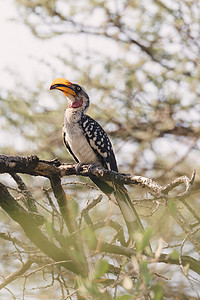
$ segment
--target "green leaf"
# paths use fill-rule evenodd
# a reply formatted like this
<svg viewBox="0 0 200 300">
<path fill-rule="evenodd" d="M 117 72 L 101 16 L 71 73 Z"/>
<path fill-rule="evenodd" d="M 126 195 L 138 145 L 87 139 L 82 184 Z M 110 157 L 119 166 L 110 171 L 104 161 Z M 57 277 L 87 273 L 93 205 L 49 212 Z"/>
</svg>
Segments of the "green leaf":
<svg viewBox="0 0 200 300">
<path fill-rule="evenodd" d="M 170 258 L 173 259 L 178 259 L 179 258 L 179 254 L 177 250 L 175 248 L 170 254 Z"/>
<path fill-rule="evenodd" d="M 141 261 L 140 267 L 140 271 L 143 278 L 146 286 L 148 287 L 151 280 L 152 280 L 153 276 L 153 274 L 150 274 L 148 269 L 148 265 L 147 261 Z"/>
<path fill-rule="evenodd" d="M 138 252 L 143 252 L 145 249 L 149 244 L 150 239 L 152 235 L 153 230 L 149 228 L 150 229 L 145 230 L 145 232 L 143 233 L 139 232 L 135 234 L 134 233 L 134 238 L 136 242 L 136 247 Z"/>
<path fill-rule="evenodd" d="M 156 284 L 152 289 L 154 294 L 152 298 L 150 299 L 155 300 L 162 300 L 163 298 L 163 289 L 162 284 Z"/>
<path fill-rule="evenodd" d="M 130 295 L 123 295 L 118 297 L 117 296 L 116 300 L 131 300 L 132 298 L 132 296 Z"/>
<path fill-rule="evenodd" d="M 95 278 L 97 279 L 104 275 L 108 269 L 109 265 L 107 261 L 106 260 L 102 260 L 100 261 L 96 264 L 95 273 Z"/>
<path fill-rule="evenodd" d="M 175 216 L 177 213 L 177 208 L 175 203 L 173 199 L 170 199 L 168 202 L 168 207 L 173 216 Z"/>
<path fill-rule="evenodd" d="M 47 221 L 45 223 L 46 230 L 48 235 L 51 237 L 53 236 L 53 226 L 51 222 Z"/>
<path fill-rule="evenodd" d="M 146 229 L 144 233 L 143 238 L 142 244 L 143 250 L 149 245 L 150 238 L 151 238 L 153 231 L 150 227 L 149 229 Z"/>
<path fill-rule="evenodd" d="M 84 228 L 84 230 L 82 232 L 82 236 L 84 240 L 87 244 L 89 248 L 89 249 L 93 249 L 93 248 L 96 244 L 96 237 L 93 229 L 88 226 L 89 227 Z"/>
</svg>

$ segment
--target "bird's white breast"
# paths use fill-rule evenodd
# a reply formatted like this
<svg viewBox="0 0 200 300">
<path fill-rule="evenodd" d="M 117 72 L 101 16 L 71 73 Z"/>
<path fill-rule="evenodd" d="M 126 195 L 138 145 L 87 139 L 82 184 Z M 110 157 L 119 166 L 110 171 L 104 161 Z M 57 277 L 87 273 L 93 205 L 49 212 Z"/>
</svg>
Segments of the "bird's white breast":
<svg viewBox="0 0 200 300">
<path fill-rule="evenodd" d="M 95 153 L 89 144 L 86 138 L 83 133 L 81 128 L 78 122 L 80 118 L 80 116 L 78 113 L 74 113 L 71 109 L 67 109 L 65 114 L 64 121 L 64 127 L 63 129 L 65 133 L 65 137 L 73 153 L 81 163 L 92 163 L 99 162 L 99 160 Z"/>
</svg>

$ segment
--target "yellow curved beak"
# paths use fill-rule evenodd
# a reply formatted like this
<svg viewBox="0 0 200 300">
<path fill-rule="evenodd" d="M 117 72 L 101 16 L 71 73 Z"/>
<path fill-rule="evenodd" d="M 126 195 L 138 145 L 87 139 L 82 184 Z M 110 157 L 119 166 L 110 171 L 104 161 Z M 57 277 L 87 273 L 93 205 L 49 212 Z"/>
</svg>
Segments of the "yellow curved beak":
<svg viewBox="0 0 200 300">
<path fill-rule="evenodd" d="M 69 94 L 75 96 L 76 94 L 76 93 L 73 88 L 71 82 L 63 78 L 56 78 L 52 83 L 50 87 L 50 90 L 56 89 L 61 90 L 67 97 L 68 95 Z"/>
</svg>

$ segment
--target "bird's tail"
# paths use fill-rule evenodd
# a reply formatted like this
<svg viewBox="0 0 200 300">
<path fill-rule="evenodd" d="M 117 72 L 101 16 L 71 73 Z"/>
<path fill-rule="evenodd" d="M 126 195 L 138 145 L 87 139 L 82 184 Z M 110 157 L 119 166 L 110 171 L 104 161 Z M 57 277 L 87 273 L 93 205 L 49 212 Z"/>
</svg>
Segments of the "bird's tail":
<svg viewBox="0 0 200 300">
<path fill-rule="evenodd" d="M 126 188 L 122 185 L 115 185 L 115 188 L 114 195 L 118 205 L 122 213 L 128 228 L 129 234 L 132 235 L 136 232 L 140 232 L 140 233 L 144 232 L 144 229 L 139 217 L 133 204 L 127 192 Z"/>
<path fill-rule="evenodd" d="M 132 235 L 136 232 L 138 231 L 140 232 L 144 232 L 144 229 L 139 217 L 130 199 L 126 189 L 123 185 L 117 184 L 112 184 L 114 183 L 104 181 L 98 178 L 93 177 L 89 177 L 103 192 L 109 196 L 112 193 L 114 193 L 115 198 L 118 205 L 123 215 L 128 228 L 129 234 Z"/>
<path fill-rule="evenodd" d="M 127 226 L 129 234 L 131 240 L 136 241 L 136 238 L 135 238 L 138 233 L 140 234 L 144 234 L 144 229 L 136 210 L 127 192 L 127 189 L 121 184 L 114 184 L 110 182 L 107 182 L 93 176 L 89 178 L 110 198 L 111 194 L 114 194 L 114 196 L 123 216 Z M 151 254 L 151 246 L 149 245 L 146 249 L 147 254 Z"/>
<path fill-rule="evenodd" d="M 126 189 L 123 185 L 115 184 L 114 187 L 115 188 L 114 193 L 115 198 L 123 216 L 127 226 L 130 238 L 135 241 L 136 234 L 144 234 L 144 228 L 142 224 L 135 208 L 128 194 Z M 148 254 L 152 253 L 151 247 L 149 243 L 144 251 L 148 253 Z"/>
</svg>

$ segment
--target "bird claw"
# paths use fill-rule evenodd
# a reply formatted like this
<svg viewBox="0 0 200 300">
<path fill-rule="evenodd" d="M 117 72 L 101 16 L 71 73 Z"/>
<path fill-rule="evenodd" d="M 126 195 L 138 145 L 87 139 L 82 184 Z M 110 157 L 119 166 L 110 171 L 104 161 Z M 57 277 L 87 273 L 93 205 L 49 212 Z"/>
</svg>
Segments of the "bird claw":
<svg viewBox="0 0 200 300">
<path fill-rule="evenodd" d="M 59 162 L 58 158 L 56 158 L 50 161 L 50 162 L 56 166 L 57 166 L 57 167 L 61 165 L 60 160 Z"/>
<path fill-rule="evenodd" d="M 98 163 L 93 163 L 88 165 L 88 171 L 92 171 L 95 167 L 102 167 L 101 163 L 97 162 Z"/>
<path fill-rule="evenodd" d="M 101 163 L 97 163 L 99 162 L 95 163 L 88 164 L 88 170 L 89 172 L 93 170 L 94 167 L 102 167 Z M 86 165 L 83 163 L 77 163 L 75 167 L 76 173 L 80 174 L 81 169 L 83 165 Z"/>
<path fill-rule="evenodd" d="M 76 173 L 80 174 L 81 168 L 83 165 L 83 163 L 77 163 L 75 167 Z"/>
</svg>

